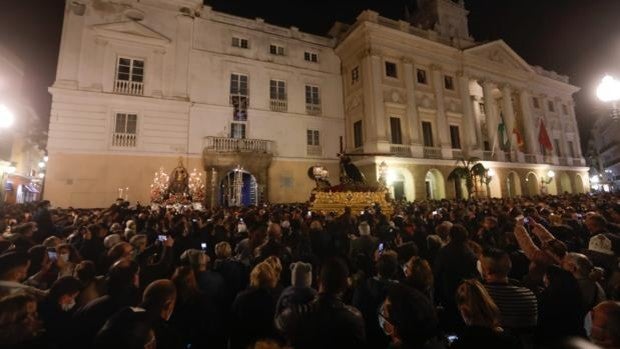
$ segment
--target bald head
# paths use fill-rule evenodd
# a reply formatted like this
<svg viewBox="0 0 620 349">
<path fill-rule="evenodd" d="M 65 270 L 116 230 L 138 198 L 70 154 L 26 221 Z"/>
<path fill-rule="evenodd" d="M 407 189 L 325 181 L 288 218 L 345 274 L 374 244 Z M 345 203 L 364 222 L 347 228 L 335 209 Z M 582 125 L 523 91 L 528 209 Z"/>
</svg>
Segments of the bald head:
<svg viewBox="0 0 620 349">
<path fill-rule="evenodd" d="M 604 301 L 592 309 L 592 329 L 591 338 L 594 343 L 604 348 L 616 348 L 620 346 L 620 302 L 608 301 Z"/>
</svg>

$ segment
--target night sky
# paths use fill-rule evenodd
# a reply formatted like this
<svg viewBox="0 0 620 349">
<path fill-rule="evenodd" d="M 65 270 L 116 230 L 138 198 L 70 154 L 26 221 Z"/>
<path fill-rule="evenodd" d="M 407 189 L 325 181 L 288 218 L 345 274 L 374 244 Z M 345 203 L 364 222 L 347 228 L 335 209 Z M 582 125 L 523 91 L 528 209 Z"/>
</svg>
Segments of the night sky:
<svg viewBox="0 0 620 349">
<path fill-rule="evenodd" d="M 470 32 L 479 41 L 487 41 L 501 38 L 529 63 L 570 76 L 571 83 L 583 89 L 576 96 L 577 112 L 582 138 L 582 146 L 586 144 L 591 126 L 597 117 L 605 114 L 604 106 L 595 99 L 595 88 L 605 72 L 620 78 L 620 0 L 466 0 L 466 6 L 470 11 Z M 64 0 L 0 0 L 0 44 L 11 50 L 24 61 L 26 73 L 23 95 L 31 101 L 46 126 L 49 116 L 51 99 L 46 89 L 54 82 L 63 13 Z M 303 31 L 324 35 L 335 21 L 352 22 L 361 11 L 368 8 L 375 10 L 384 16 L 396 19 L 402 18 L 405 4 L 414 0 L 313 0 L 309 1 L 257 0 L 206 0 L 207 4 L 217 10 L 247 17 L 262 17 L 269 23 L 287 26 L 295 25 Z"/>
</svg>

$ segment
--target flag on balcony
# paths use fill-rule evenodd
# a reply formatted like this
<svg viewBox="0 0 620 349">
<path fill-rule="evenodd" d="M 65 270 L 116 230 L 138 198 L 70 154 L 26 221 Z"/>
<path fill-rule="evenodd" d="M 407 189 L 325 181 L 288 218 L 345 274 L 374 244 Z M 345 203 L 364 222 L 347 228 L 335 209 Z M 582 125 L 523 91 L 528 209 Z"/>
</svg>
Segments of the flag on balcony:
<svg viewBox="0 0 620 349">
<path fill-rule="evenodd" d="M 517 144 L 518 149 L 523 152 L 524 150 L 525 143 L 524 138 L 521 132 L 516 127 L 513 129 L 513 133 L 514 133 L 516 138 Z"/>
<path fill-rule="evenodd" d="M 499 142 L 499 148 L 503 151 L 508 151 L 510 148 L 510 139 L 508 134 L 506 125 L 504 120 L 503 113 L 501 113 L 500 116 L 500 123 L 498 124 L 498 128 L 497 135 Z"/>
<path fill-rule="evenodd" d="M 547 131 L 543 120 L 541 118 L 540 122 L 539 137 L 539 142 L 545 151 L 546 150 L 551 151 L 554 149 Z"/>
</svg>

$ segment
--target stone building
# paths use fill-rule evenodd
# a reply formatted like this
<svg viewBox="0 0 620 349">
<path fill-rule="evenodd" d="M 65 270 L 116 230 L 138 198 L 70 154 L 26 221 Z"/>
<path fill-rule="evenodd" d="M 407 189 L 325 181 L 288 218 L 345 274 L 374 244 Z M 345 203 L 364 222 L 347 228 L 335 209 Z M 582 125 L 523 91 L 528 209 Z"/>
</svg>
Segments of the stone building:
<svg viewBox="0 0 620 349">
<path fill-rule="evenodd" d="M 59 206 L 103 207 L 114 199 L 118 188 L 130 188 L 130 200 L 148 201 L 153 173 L 162 166 L 171 171 L 180 155 L 188 168 L 206 172 L 209 204 L 250 204 L 262 201 L 289 202 L 306 201 L 314 184 L 307 177 L 308 167 L 319 164 L 329 169 L 333 182 L 338 176 L 338 152 L 359 153 L 354 159 L 370 181 L 377 179 L 380 163 L 389 166 L 389 183 L 396 198 L 418 199 L 462 196 L 462 184 L 446 181 L 458 158 L 478 157 L 497 174 L 491 183 L 491 195 L 500 196 L 540 193 L 542 177 L 552 169 L 558 175 L 545 189 L 551 192 L 583 192 L 587 186 L 587 172 L 581 152 L 572 96 L 579 89 L 569 84 L 568 78 L 529 65 L 502 41 L 478 43 L 468 34 L 467 11 L 462 1 L 429 0 L 407 21 L 395 21 L 365 10 L 352 25 L 336 23 L 327 37 L 308 34 L 295 27 L 285 28 L 268 24 L 260 18 L 247 19 L 215 11 L 198 0 L 79 0 L 67 2 L 56 81 L 49 91 L 53 96 L 48 149 L 50 159 L 46 181 L 46 197 Z M 539 127 L 547 129 L 554 151 L 543 151 L 539 143 Z"/>
</svg>

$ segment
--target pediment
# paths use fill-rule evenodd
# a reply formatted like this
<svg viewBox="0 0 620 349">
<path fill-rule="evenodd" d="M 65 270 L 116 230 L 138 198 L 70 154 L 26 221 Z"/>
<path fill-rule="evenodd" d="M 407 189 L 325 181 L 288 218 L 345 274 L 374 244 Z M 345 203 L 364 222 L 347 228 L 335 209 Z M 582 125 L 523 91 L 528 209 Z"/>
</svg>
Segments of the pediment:
<svg viewBox="0 0 620 349">
<path fill-rule="evenodd" d="M 499 40 L 470 48 L 464 51 L 474 56 L 488 61 L 493 64 L 501 66 L 504 68 L 525 72 L 532 73 L 534 72 L 531 66 L 513 50 L 502 40 Z"/>
<path fill-rule="evenodd" d="M 149 44 L 153 45 L 164 46 L 170 44 L 171 40 L 158 32 L 142 24 L 135 21 L 125 21 L 127 22 L 122 22 L 94 25 L 93 29 L 96 33 L 102 36 L 123 40 Z"/>
</svg>

